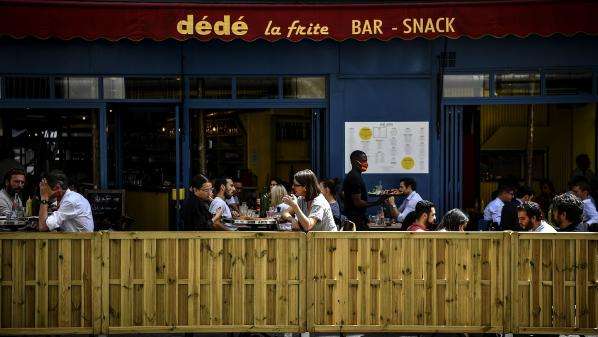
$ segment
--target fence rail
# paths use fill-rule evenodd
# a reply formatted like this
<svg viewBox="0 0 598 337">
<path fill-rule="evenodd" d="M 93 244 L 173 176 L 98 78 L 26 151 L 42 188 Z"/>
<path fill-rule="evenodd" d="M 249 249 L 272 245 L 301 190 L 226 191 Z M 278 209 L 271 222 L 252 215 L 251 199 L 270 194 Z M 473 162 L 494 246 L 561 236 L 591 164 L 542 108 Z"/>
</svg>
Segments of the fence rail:
<svg viewBox="0 0 598 337">
<path fill-rule="evenodd" d="M 565 333 L 598 334 L 598 234 L 537 234 L 504 232 L 482 233 L 329 232 L 297 233 L 263 232 L 99 232 L 87 234 L 44 233 L 0 233 L 0 334 L 93 334 L 159 332 L 380 332 Z"/>
</svg>

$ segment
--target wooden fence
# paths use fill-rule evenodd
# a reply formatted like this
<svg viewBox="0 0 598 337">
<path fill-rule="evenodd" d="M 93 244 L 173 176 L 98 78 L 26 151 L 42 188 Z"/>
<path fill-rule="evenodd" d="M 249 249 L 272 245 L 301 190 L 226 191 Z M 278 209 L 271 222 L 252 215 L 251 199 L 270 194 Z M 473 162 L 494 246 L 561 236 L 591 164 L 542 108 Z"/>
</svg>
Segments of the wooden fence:
<svg viewBox="0 0 598 337">
<path fill-rule="evenodd" d="M 232 332 L 249 331 L 278 332 L 485 332 L 598 334 L 598 234 L 537 234 L 504 232 L 486 233 L 325 232 L 311 233 L 243 232 L 99 232 L 90 234 L 40 233 L 0 233 L 0 334 L 92 334 L 158 332 Z"/>
<path fill-rule="evenodd" d="M 101 309 L 98 305 L 101 290 L 100 278 L 96 276 L 101 265 L 101 251 L 94 244 L 101 234 L 23 233 L 1 233 L 0 238 L 0 334 L 44 334 L 50 331 L 54 334 L 87 334 L 100 333 Z"/>
<path fill-rule="evenodd" d="M 450 233 L 429 233 L 417 234 L 401 232 L 337 233 L 321 232 L 308 235 L 308 280 L 313 280 L 308 286 L 308 328 L 312 331 L 329 331 L 360 332 L 365 331 L 398 332 L 402 331 L 417 332 L 503 332 L 506 296 L 504 290 L 504 280 L 508 269 L 505 265 L 508 258 L 503 233 L 468 233 L 461 235 Z"/>
<path fill-rule="evenodd" d="M 511 292 L 514 296 L 512 318 L 512 332 L 521 333 L 598 334 L 598 234 L 581 233 L 536 235 L 529 233 L 513 233 L 512 238 L 511 264 L 513 279 Z"/>
</svg>

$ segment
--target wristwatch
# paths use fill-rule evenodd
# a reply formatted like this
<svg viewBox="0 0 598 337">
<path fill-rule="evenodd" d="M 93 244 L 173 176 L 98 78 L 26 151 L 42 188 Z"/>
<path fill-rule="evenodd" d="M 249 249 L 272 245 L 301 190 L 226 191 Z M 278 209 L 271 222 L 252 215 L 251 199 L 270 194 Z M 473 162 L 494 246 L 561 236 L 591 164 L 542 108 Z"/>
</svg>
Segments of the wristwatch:
<svg viewBox="0 0 598 337">
<path fill-rule="evenodd" d="M 397 208 L 397 206 L 393 204 L 393 205 L 390 206 L 393 208 Z"/>
<path fill-rule="evenodd" d="M 42 204 L 49 205 L 49 200 L 47 200 L 41 199 L 40 202 Z"/>
</svg>

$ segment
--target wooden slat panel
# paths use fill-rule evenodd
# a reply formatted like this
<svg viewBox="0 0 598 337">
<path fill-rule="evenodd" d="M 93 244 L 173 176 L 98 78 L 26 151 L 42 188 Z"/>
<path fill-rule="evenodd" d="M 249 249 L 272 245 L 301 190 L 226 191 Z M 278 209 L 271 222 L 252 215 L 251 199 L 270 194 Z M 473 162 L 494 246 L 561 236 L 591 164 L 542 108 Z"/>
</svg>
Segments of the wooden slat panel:
<svg viewBox="0 0 598 337">
<path fill-rule="evenodd" d="M 211 313 L 212 313 L 211 320 L 211 325 L 218 325 L 222 324 L 223 316 L 223 310 L 222 306 L 223 298 L 222 283 L 223 261 L 223 239 L 212 239 L 210 244 L 213 253 L 212 258 L 212 271 L 211 288 L 212 292 Z"/>
<path fill-rule="evenodd" d="M 12 327 L 17 328 L 24 327 L 25 317 L 25 287 L 24 282 L 25 264 L 24 257 L 25 253 L 24 249 L 26 240 L 13 240 L 12 247 L 12 319 L 11 323 Z"/>
<path fill-rule="evenodd" d="M 36 298 L 36 321 L 35 328 L 43 328 L 48 327 L 48 319 L 47 315 L 48 309 L 48 240 L 36 240 L 36 265 L 37 277 Z"/>
<path fill-rule="evenodd" d="M 125 239 L 120 240 L 120 260 L 121 258 L 120 268 L 120 326 L 132 326 L 133 322 L 132 316 L 133 312 L 133 271 L 131 267 L 131 258 L 132 254 L 131 245 L 131 240 Z"/>
<path fill-rule="evenodd" d="M 143 251 L 143 274 L 144 278 L 143 295 L 143 325 L 154 326 L 156 321 L 156 240 L 152 239 L 144 240 Z"/>
</svg>

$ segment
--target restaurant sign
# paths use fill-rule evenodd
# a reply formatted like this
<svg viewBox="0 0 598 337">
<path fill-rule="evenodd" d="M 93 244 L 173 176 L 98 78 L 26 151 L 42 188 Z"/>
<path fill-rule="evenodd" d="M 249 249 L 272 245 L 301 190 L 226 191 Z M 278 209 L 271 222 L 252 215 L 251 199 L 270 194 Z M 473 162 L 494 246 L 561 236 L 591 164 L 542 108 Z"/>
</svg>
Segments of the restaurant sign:
<svg viewBox="0 0 598 337">
<path fill-rule="evenodd" d="M 194 39 L 205 41 L 216 39 L 227 41 L 236 40 L 253 41 L 257 39 L 298 41 L 308 39 L 319 41 L 326 39 L 341 41 L 348 39 L 363 41 L 370 39 L 389 40 L 394 38 L 409 39 L 420 37 L 431 39 L 440 37 L 457 38 L 463 36 L 474 38 L 489 36 L 501 37 L 509 35 L 523 37 L 533 34 L 547 36 L 558 33 L 565 35 L 584 33 L 593 35 L 598 34 L 598 26 L 594 23 L 598 14 L 598 1 L 525 1 L 433 3 L 401 4 L 351 4 L 317 5 L 295 4 L 221 4 L 112 2 L 84 1 L 79 2 L 67 1 L 0 0 L 0 36 L 70 39 L 74 38 L 118 40 L 123 39 L 135 40 L 150 39 L 159 41 L 167 39 L 185 40 Z"/>
</svg>

